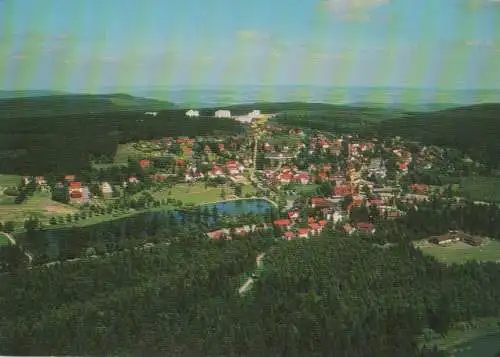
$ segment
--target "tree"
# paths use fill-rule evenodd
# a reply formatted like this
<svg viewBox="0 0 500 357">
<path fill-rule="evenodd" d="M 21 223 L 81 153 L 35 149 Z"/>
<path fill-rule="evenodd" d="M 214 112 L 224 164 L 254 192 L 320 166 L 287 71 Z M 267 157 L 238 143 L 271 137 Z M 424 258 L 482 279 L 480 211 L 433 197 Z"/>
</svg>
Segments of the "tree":
<svg viewBox="0 0 500 357">
<path fill-rule="evenodd" d="M 57 221 L 56 217 L 51 217 L 50 221 L 48 222 L 52 225 L 57 225 L 58 221 Z"/>
</svg>

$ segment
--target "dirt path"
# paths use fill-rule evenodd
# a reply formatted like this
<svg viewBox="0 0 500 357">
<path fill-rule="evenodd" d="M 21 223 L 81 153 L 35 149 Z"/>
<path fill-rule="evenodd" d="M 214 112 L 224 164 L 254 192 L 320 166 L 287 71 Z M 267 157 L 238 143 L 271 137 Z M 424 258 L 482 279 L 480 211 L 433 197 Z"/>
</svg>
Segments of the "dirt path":
<svg viewBox="0 0 500 357">
<path fill-rule="evenodd" d="M 240 295 L 246 294 L 245 293 L 249 290 L 250 290 L 253 285 L 254 281 L 255 280 L 251 277 L 249 277 L 245 282 L 239 289 L 238 291 Z M 265 253 L 262 253 L 258 255 L 256 259 L 256 267 L 258 268 L 262 263 L 262 261 L 265 255 Z"/>
</svg>

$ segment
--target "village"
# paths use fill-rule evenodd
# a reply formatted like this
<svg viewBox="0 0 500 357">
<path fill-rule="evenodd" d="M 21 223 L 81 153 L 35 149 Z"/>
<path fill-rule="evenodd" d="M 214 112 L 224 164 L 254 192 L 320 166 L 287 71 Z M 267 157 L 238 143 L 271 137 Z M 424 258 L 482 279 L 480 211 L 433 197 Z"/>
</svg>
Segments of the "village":
<svg viewBox="0 0 500 357">
<path fill-rule="evenodd" d="M 363 140 L 351 135 L 338 135 L 311 130 L 278 126 L 267 121 L 274 115 L 263 115 L 256 109 L 246 115 L 231 117 L 230 111 L 215 111 L 213 120 L 230 117 L 248 125 L 248 134 L 223 137 L 169 137 L 121 145 L 112 165 L 96 165 L 94 178 L 85 180 L 82 174 L 69 173 L 56 180 L 47 180 L 43 177 L 23 177 L 20 190 L 31 186 L 69 207 L 75 217 L 71 218 L 66 209 L 59 217 L 55 214 L 40 225 L 65 226 L 92 224 L 102 220 L 119 218 L 139 210 L 169 207 L 195 206 L 227 200 L 264 198 L 278 208 L 281 218 L 266 222 L 260 228 L 275 229 L 285 240 L 314 237 L 327 227 L 341 230 L 348 234 L 375 234 L 379 220 L 391 220 L 403 216 L 408 209 L 435 197 L 442 197 L 445 188 L 418 183 L 406 185 L 401 182 L 411 167 L 430 168 L 441 159 L 441 148 L 424 146 L 418 153 L 412 153 L 398 137 L 389 142 L 380 142 L 377 138 Z M 232 235 L 242 235 L 258 228 L 248 224 L 235 228 L 223 228 L 206 233 L 215 239 L 231 239 Z M 200 116 L 198 111 L 188 110 L 185 118 Z M 451 240 L 433 240 L 438 243 Z M 157 115 L 154 111 L 144 115 Z M 477 240 L 465 239 L 475 244 Z"/>
</svg>

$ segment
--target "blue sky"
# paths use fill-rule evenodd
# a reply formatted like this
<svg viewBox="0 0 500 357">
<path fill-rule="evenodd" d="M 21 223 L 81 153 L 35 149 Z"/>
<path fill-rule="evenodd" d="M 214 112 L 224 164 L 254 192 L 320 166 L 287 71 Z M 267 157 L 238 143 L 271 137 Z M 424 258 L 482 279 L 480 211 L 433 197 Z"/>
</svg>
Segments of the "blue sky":
<svg viewBox="0 0 500 357">
<path fill-rule="evenodd" d="M 0 0 L 0 89 L 39 89 L 94 90 L 108 86 L 184 85 L 201 86 L 296 84 L 338 86 L 382 86 L 456 88 L 500 88 L 500 0 L 258 0 L 246 1 L 224 0 Z"/>
</svg>

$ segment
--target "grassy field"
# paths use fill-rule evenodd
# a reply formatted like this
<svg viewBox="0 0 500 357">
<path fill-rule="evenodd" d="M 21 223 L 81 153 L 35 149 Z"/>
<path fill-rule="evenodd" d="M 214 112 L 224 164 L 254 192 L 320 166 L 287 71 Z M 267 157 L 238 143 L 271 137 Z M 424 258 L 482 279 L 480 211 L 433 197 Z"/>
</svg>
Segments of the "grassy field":
<svg viewBox="0 0 500 357">
<path fill-rule="evenodd" d="M 200 204 L 218 201 L 221 201 L 221 188 L 217 188 L 209 187 L 205 189 L 204 183 L 196 183 L 192 186 L 185 184 L 179 184 L 172 188 L 166 188 L 152 193 L 156 199 L 166 199 L 170 198 L 180 200 L 185 204 Z M 230 189 L 225 191 L 227 196 L 234 193 Z M 169 195 L 169 190 L 172 194 Z"/>
<path fill-rule="evenodd" d="M 476 321 L 477 327 L 467 330 L 456 328 L 451 329 L 445 337 L 433 339 L 431 343 L 436 345 L 436 346 L 449 352 L 451 356 L 458 357 L 464 357 L 493 356 L 496 352 L 500 351 L 500 332 L 498 324 L 499 318 L 492 317 L 481 319 Z"/>
<path fill-rule="evenodd" d="M 21 182 L 21 176 L 18 175 L 14 175 L 0 174 L 0 188 L 6 188 L 16 186 Z"/>
<path fill-rule="evenodd" d="M 461 179 L 460 185 L 464 196 L 469 199 L 481 201 L 489 201 L 500 202 L 500 178 L 496 177 L 467 177 Z"/>
<path fill-rule="evenodd" d="M 469 260 L 490 261 L 500 261 L 500 241 L 492 240 L 487 239 L 483 245 L 474 247 L 462 242 L 457 242 L 447 246 L 440 246 L 429 243 L 420 243 L 419 247 L 424 253 L 429 254 L 435 257 L 439 260 L 445 263 L 462 263 Z"/>
<path fill-rule="evenodd" d="M 114 163 L 119 164 L 128 164 L 128 159 L 129 157 L 138 158 L 138 159 L 142 157 L 143 155 L 142 153 L 134 148 L 132 143 L 129 143 L 125 144 L 119 144 L 115 155 L 114 162 Z"/>
<path fill-rule="evenodd" d="M 8 221 L 21 222 L 32 216 L 37 217 L 40 219 L 44 220 L 54 216 L 65 215 L 69 213 L 73 213 L 78 211 L 76 208 L 56 202 L 51 200 L 50 194 L 36 192 L 34 196 L 29 198 L 23 204 L 15 204 L 12 199 L 10 202 L 4 201 L 0 206 L 0 221 L 4 222 Z"/>
</svg>

